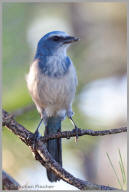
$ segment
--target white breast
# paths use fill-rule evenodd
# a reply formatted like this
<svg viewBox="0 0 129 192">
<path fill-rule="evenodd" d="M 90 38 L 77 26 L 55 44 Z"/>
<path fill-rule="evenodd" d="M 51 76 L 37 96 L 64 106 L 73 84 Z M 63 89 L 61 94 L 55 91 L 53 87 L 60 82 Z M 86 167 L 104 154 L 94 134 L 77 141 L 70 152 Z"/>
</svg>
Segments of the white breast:
<svg viewBox="0 0 129 192">
<path fill-rule="evenodd" d="M 26 79 L 27 81 L 27 85 L 33 100 L 34 101 L 36 105 L 38 110 L 40 113 L 45 109 L 47 115 L 49 116 L 53 116 L 58 114 L 62 112 L 61 111 L 64 113 L 71 108 L 72 102 L 74 98 L 76 89 L 77 81 L 75 69 L 73 65 L 71 64 L 69 68 L 69 71 L 61 78 L 52 78 L 48 76 L 46 76 L 41 72 L 37 66 L 37 61 L 35 61 L 31 66 L 28 74 Z"/>
</svg>

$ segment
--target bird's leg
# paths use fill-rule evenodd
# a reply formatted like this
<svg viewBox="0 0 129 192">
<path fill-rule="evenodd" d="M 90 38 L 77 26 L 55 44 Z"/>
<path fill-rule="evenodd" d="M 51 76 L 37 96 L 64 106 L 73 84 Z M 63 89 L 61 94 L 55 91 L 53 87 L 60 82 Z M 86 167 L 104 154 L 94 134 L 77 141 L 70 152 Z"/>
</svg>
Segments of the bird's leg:
<svg viewBox="0 0 129 192">
<path fill-rule="evenodd" d="M 72 118 L 72 117 L 74 114 L 72 110 L 72 107 L 70 107 L 67 112 L 67 114 L 68 118 L 73 122 L 71 123 L 75 126 L 74 127 L 73 131 L 76 133 L 75 142 L 77 142 L 78 137 L 78 133 L 79 129 L 76 125 Z"/>
<path fill-rule="evenodd" d="M 74 122 L 71 116 L 69 117 L 72 122 L 74 126 L 74 130 L 72 131 L 75 131 L 76 135 L 75 140 L 76 143 L 78 139 L 78 133 L 79 129 Z"/>
<path fill-rule="evenodd" d="M 43 118 L 42 118 L 39 123 L 37 128 L 36 129 L 34 133 L 34 142 L 36 142 L 38 140 L 40 136 L 39 129 L 43 120 Z"/>
</svg>

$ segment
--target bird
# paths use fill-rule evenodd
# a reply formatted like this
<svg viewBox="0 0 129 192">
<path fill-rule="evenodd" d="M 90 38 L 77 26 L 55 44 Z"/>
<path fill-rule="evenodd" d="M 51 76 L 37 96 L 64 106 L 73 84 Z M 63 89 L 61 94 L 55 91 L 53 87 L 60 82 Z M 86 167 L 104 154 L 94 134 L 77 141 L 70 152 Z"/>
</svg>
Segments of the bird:
<svg viewBox="0 0 129 192">
<path fill-rule="evenodd" d="M 57 133 L 61 131 L 61 124 L 63 120 L 67 117 L 72 120 L 72 121 L 75 126 L 76 131 L 77 127 L 74 122 L 72 118 L 73 114 L 72 108 L 72 104 L 75 97 L 76 89 L 78 82 L 76 71 L 71 59 L 67 54 L 67 50 L 70 45 L 74 42 L 78 41 L 80 39 L 77 37 L 68 35 L 65 31 L 52 31 L 43 36 L 39 41 L 37 47 L 33 62 L 30 66 L 28 74 L 26 76 L 27 86 L 32 99 L 36 106 L 38 112 L 39 112 L 41 119 L 37 128 L 34 134 L 36 139 L 39 137 L 39 129 L 42 122 L 43 122 L 45 126 L 45 130 L 44 134 L 45 136 L 51 134 Z M 62 149 L 61 138 L 56 139 L 47 140 L 47 148 L 52 157 L 62 166 Z M 47 170 L 47 177 L 50 182 L 55 182 L 60 180 L 56 175 L 49 170 Z"/>
</svg>

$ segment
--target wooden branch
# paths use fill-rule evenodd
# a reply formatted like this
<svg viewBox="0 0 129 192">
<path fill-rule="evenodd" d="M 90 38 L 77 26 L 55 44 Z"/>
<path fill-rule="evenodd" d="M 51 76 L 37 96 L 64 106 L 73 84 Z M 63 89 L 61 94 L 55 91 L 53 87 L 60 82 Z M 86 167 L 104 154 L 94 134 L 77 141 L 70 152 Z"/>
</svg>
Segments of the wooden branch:
<svg viewBox="0 0 129 192">
<path fill-rule="evenodd" d="M 15 180 L 9 175 L 4 171 L 2 171 L 2 189 L 5 190 L 16 190 L 20 189 L 20 187 L 19 183 Z"/>
<path fill-rule="evenodd" d="M 93 136 L 102 136 L 107 135 L 120 133 L 125 132 L 127 132 L 127 127 L 123 127 L 119 128 L 106 130 L 96 131 L 89 129 L 84 129 L 86 130 L 80 129 L 78 131 L 78 136 L 82 136 L 86 135 Z M 74 132 L 74 128 L 72 131 L 69 131 L 59 132 L 55 134 L 53 134 L 46 136 L 41 137 L 42 142 L 43 141 L 46 141 L 50 139 L 62 138 L 66 138 L 69 139 L 71 137 L 75 137 L 76 135 L 75 130 Z"/>
<path fill-rule="evenodd" d="M 107 186 L 94 184 L 90 183 L 91 182 L 81 180 L 75 177 L 68 172 L 64 169 L 56 162 L 48 151 L 46 147 L 45 143 L 43 140 L 44 137 L 39 138 L 38 142 L 36 143 L 34 143 L 33 137 L 33 133 L 32 133 L 26 129 L 21 125 L 14 120 L 11 114 L 10 116 L 6 111 L 2 110 L 2 125 L 5 126 L 21 139 L 25 144 L 29 146 L 35 156 L 36 161 L 37 160 L 44 166 L 48 169 L 50 169 L 55 174 L 63 180 L 68 183 L 82 190 L 89 190 L 87 189 L 94 190 L 116 190 L 115 188 Z M 55 138 L 59 138 L 57 136 L 57 134 Z M 76 135 L 72 135 L 70 136 L 74 136 Z M 106 131 L 108 131 L 107 129 Z M 73 134 L 75 134 L 74 132 Z"/>
<path fill-rule="evenodd" d="M 88 181 L 84 181 L 80 179 L 75 177 L 64 169 L 53 159 L 51 155 L 48 151 L 46 147 L 46 145 L 45 145 L 40 141 L 39 140 L 37 150 L 40 156 L 46 164 L 44 165 L 44 162 L 43 164 L 44 166 L 54 172 L 56 175 L 66 182 L 76 187 L 81 190 L 116 190 L 115 188 L 107 186 L 101 185 L 93 184 Z M 42 161 L 39 159 L 38 159 L 41 163 L 42 165 Z"/>
</svg>

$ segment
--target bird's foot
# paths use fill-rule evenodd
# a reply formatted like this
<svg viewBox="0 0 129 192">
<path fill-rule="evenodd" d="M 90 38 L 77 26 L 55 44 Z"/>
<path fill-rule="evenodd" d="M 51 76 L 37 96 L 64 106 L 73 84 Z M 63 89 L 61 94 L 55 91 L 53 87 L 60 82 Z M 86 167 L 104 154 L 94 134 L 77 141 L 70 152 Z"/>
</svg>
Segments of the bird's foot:
<svg viewBox="0 0 129 192">
<path fill-rule="evenodd" d="M 75 142 L 77 143 L 79 136 L 80 128 L 79 128 L 75 125 L 74 129 L 71 131 L 74 132 L 76 134 L 75 137 Z"/>
<path fill-rule="evenodd" d="M 36 147 L 36 144 L 41 136 L 37 128 L 35 132 L 33 135 L 33 149 L 37 148 Z"/>
<path fill-rule="evenodd" d="M 74 126 L 73 132 L 76 133 L 75 140 L 76 143 L 78 139 L 78 134 L 80 130 L 81 129 L 77 127 L 72 118 L 73 117 L 69 117 L 71 120 Z"/>
<path fill-rule="evenodd" d="M 34 134 L 32 139 L 33 139 L 34 143 L 33 146 L 33 150 L 36 146 L 36 144 L 40 137 L 41 136 L 39 132 L 39 129 L 43 120 L 43 118 L 42 118 L 39 123 L 37 128 Z"/>
</svg>

